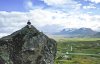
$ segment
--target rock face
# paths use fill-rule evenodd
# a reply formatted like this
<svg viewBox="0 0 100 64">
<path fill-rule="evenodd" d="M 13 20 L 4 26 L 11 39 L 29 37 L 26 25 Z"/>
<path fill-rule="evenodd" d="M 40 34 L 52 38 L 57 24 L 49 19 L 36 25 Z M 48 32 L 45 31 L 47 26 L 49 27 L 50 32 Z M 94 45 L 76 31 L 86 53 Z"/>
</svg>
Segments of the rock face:
<svg viewBox="0 0 100 64">
<path fill-rule="evenodd" d="M 33 26 L 32 25 L 30 29 L 28 25 L 25 26 L 25 27 L 20 30 L 19 30 L 15 32 L 10 35 L 7 36 L 0 39 L 0 64 L 2 63 L 3 64 L 54 64 L 54 60 L 56 56 L 57 49 L 57 45 L 55 40 L 52 39 L 47 37 L 46 35 L 41 32 L 40 32 Z"/>
</svg>

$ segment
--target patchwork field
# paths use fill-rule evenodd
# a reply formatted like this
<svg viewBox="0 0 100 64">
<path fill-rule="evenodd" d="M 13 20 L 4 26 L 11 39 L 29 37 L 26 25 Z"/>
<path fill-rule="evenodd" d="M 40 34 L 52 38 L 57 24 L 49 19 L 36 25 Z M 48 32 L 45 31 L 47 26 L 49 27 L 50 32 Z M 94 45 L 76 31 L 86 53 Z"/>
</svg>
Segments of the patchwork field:
<svg viewBox="0 0 100 64">
<path fill-rule="evenodd" d="M 55 64 L 100 64 L 100 38 L 64 38 L 60 37 L 62 38 L 58 37 L 60 38 L 54 38 L 57 42 L 58 43 L 57 48 L 58 48 L 57 55 L 55 62 Z"/>
</svg>

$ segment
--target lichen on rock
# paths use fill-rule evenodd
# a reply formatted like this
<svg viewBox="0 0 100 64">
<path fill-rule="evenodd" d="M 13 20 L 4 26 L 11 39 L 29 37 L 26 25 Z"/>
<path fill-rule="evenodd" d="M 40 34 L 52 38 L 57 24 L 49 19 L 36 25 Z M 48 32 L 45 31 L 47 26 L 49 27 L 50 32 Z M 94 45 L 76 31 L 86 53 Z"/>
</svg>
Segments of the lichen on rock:
<svg viewBox="0 0 100 64">
<path fill-rule="evenodd" d="M 31 25 L 31 28 L 27 27 L 29 26 L 27 24 L 25 27 L 15 32 L 10 35 L 4 37 L 0 39 L 0 63 L 2 58 L 3 61 L 1 61 L 5 63 L 3 64 L 7 63 L 5 64 L 54 64 L 54 60 L 56 56 L 57 48 L 57 46 L 56 41 L 50 38 L 41 32 L 38 31 L 35 27 Z M 4 52 L 5 54 L 3 54 Z M 6 54 L 6 58 L 5 57 Z"/>
</svg>

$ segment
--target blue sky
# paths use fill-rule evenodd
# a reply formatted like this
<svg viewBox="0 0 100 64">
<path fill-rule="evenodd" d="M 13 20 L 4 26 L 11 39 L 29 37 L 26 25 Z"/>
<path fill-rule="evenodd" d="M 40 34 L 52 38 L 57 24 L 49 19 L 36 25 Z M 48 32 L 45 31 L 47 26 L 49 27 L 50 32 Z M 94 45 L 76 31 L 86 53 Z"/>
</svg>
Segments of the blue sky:
<svg viewBox="0 0 100 64">
<path fill-rule="evenodd" d="M 57 31 L 63 28 L 82 28 L 80 27 L 92 28 L 93 30 L 100 31 L 100 23 L 99 25 L 100 21 L 100 0 L 0 0 L 0 25 L 1 23 L 0 29 L 3 29 L 1 30 L 0 30 L 0 34 L 4 34 L 5 35 L 17 30 L 22 27 L 26 25 L 27 20 L 30 19 L 33 25 L 37 27 L 39 29 L 45 31 L 48 29 L 50 29 L 50 30 L 47 30 L 48 31 L 52 31 L 51 30 L 52 29 L 56 31 Z M 51 28 L 50 28 L 51 25 L 53 27 Z"/>
<path fill-rule="evenodd" d="M 69 1 L 73 1 L 75 2 L 70 3 L 74 5 L 76 1 L 76 4 L 81 4 L 80 8 L 82 12 L 88 13 L 86 12 L 92 12 L 94 14 L 100 14 L 100 12 L 98 12 L 100 9 L 100 1 L 98 0 L 58 0 L 59 1 L 63 2 L 61 1 L 65 1 L 65 2 L 65 4 L 62 3 L 62 4 L 58 2 L 58 4 L 54 3 L 57 2 L 57 0 L 55 0 L 56 1 L 50 0 L 52 1 L 48 0 L 0 0 L 0 11 L 9 11 L 7 12 L 15 11 L 22 12 L 26 12 L 30 10 L 37 8 L 35 7 L 40 8 L 38 7 L 42 8 L 41 7 L 45 9 L 49 9 L 49 8 L 53 9 L 57 9 L 60 10 L 58 9 L 63 10 L 65 9 L 65 11 L 67 10 L 63 7 L 65 7 L 69 6 L 71 4 L 68 5 L 66 2 Z M 86 7 L 86 9 L 83 8 Z M 60 4 L 62 5 L 59 5 Z"/>
<path fill-rule="evenodd" d="M 24 7 L 24 1 L 26 0 L 0 0 L 0 11 L 26 11 Z"/>
</svg>

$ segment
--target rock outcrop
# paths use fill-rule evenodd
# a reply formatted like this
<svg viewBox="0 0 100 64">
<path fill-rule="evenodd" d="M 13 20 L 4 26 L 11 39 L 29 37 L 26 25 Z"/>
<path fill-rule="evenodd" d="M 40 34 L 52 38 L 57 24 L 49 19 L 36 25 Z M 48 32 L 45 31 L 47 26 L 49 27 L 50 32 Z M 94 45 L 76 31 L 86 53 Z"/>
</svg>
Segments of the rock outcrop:
<svg viewBox="0 0 100 64">
<path fill-rule="evenodd" d="M 43 33 L 38 31 L 35 27 L 31 25 L 31 29 L 27 24 L 25 27 L 15 32 L 10 35 L 7 36 L 0 39 L 0 62 L 3 64 L 54 64 L 54 60 L 56 56 L 57 48 L 57 46 L 56 41 L 48 37 L 44 34 Z"/>
</svg>

